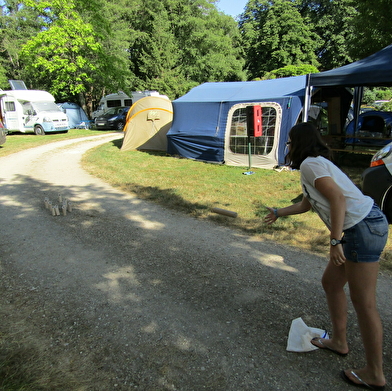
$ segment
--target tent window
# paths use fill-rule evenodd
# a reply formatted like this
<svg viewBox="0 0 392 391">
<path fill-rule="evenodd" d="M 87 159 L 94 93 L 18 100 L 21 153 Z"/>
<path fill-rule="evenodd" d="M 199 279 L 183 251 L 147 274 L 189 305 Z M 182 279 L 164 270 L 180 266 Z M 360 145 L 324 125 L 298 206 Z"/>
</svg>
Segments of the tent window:
<svg viewBox="0 0 392 391">
<path fill-rule="evenodd" d="M 277 113 L 275 108 L 263 106 L 262 124 L 263 133 L 261 137 L 250 137 L 251 151 L 252 155 L 268 155 L 272 150 L 274 142 L 275 132 Z M 249 155 L 249 144 L 247 132 L 247 112 L 246 107 L 235 109 L 232 118 L 230 132 L 230 148 L 233 153 Z"/>
</svg>

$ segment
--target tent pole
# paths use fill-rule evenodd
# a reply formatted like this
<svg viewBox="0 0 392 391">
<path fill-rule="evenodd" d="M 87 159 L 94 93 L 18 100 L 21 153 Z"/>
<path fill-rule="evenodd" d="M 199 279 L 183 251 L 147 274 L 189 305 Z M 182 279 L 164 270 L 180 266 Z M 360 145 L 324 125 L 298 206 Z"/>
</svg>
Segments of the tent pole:
<svg viewBox="0 0 392 391">
<path fill-rule="evenodd" d="M 310 74 L 307 74 L 306 77 L 305 98 L 304 96 L 303 118 L 303 122 L 307 122 L 308 120 L 308 113 L 310 105 Z"/>
<path fill-rule="evenodd" d="M 354 113 L 354 132 L 353 137 L 354 135 L 352 149 L 354 149 L 358 130 L 359 117 L 360 111 L 360 107 L 362 102 L 363 92 L 364 86 L 354 87 L 354 98 L 353 96 L 354 103 L 353 107 Z"/>
<path fill-rule="evenodd" d="M 248 146 L 249 162 L 249 171 L 251 168 L 251 142 L 249 134 L 248 137 Z"/>
</svg>

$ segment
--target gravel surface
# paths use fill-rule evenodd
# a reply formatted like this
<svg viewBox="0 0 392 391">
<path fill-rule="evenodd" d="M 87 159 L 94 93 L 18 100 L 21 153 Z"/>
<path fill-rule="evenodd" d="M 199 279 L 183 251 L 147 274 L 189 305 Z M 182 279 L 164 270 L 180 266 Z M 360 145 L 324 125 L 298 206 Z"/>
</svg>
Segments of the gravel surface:
<svg viewBox="0 0 392 391">
<path fill-rule="evenodd" d="M 273 243 L 256 239 L 207 221 L 201 221 L 141 200 L 112 188 L 81 170 L 80 157 L 89 148 L 119 138 L 121 134 L 106 135 L 63 141 L 16 153 L 0 159 L 0 214 L 2 233 L 0 237 L 1 303 L 2 329 L 8 332 L 15 329 L 37 341 L 54 367 L 59 368 L 65 377 L 71 373 L 76 383 L 73 390 L 192 390 L 234 391 L 245 390 L 353 390 L 338 377 L 341 369 L 363 365 L 363 352 L 356 321 L 351 305 L 349 317 L 350 354 L 345 358 L 320 350 L 307 353 L 286 352 L 287 337 L 292 320 L 300 316 L 310 326 L 329 329 L 330 324 L 320 280 L 326 260 L 322 257 Z M 378 290 L 380 310 L 385 329 L 385 366 L 387 379 L 392 382 L 392 346 L 391 276 L 380 275 Z M 59 194 L 73 202 L 73 210 L 66 215 L 54 216 L 45 208 L 44 197 L 56 201 Z"/>
</svg>

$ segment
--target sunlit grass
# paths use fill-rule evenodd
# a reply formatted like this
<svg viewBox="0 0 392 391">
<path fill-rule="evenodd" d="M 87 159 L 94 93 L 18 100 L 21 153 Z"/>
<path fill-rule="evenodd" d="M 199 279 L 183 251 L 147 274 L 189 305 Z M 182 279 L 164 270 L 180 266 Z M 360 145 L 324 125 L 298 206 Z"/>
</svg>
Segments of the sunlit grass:
<svg viewBox="0 0 392 391">
<path fill-rule="evenodd" d="M 162 153 L 134 151 L 126 152 L 119 151 L 123 140 L 118 140 L 113 143 L 105 144 L 90 151 L 84 156 L 83 163 L 86 169 L 96 176 L 123 190 L 134 193 L 141 198 L 153 201 L 162 205 L 202 219 L 208 219 L 229 227 L 237 229 L 265 240 L 271 240 L 317 253 L 327 257 L 329 249 L 328 232 L 324 225 L 314 212 L 279 219 L 272 227 L 264 224 L 263 219 L 266 213 L 266 206 L 282 207 L 300 200 L 301 194 L 298 171 L 278 171 L 252 168 L 254 175 L 242 175 L 249 170 L 245 167 L 232 167 L 224 165 L 209 164 L 191 160 L 175 158 Z M 343 168 L 359 185 L 360 173 L 368 166 L 367 157 L 363 157 L 356 163 L 351 159 Z M 210 212 L 215 207 L 237 212 L 238 218 L 227 217 Z M 392 247 L 392 241 L 389 239 L 383 258 L 389 260 Z M 391 268 L 389 262 L 383 262 L 384 270 Z"/>
<path fill-rule="evenodd" d="M 14 133 L 7 135 L 5 144 L 0 145 L 0 157 L 9 155 L 9 154 L 17 152 L 33 147 L 46 144 L 53 142 L 58 141 L 102 134 L 107 133 L 106 131 L 98 131 L 86 129 L 71 129 L 66 133 L 48 133 L 43 136 L 38 136 L 34 134 L 30 133 Z"/>
</svg>

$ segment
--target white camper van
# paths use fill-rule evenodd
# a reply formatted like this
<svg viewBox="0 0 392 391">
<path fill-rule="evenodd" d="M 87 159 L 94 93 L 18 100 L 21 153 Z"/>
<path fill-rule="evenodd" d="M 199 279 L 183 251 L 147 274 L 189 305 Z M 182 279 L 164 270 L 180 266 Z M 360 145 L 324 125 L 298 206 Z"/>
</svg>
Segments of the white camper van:
<svg viewBox="0 0 392 391">
<path fill-rule="evenodd" d="M 9 131 L 18 131 L 24 133 L 29 132 L 33 132 L 38 135 L 42 135 L 48 132 L 68 132 L 69 128 L 68 120 L 66 115 L 55 103 L 55 98 L 49 92 L 38 90 L 12 90 L 0 91 L 0 107 L 1 115 L 5 128 Z"/>
<path fill-rule="evenodd" d="M 101 115 L 105 112 L 110 108 L 117 107 L 130 107 L 138 100 L 144 97 L 149 96 L 159 96 L 167 98 L 166 96 L 160 94 L 156 91 L 149 91 L 138 91 L 132 92 L 131 97 L 121 91 L 120 92 L 107 95 L 102 98 L 101 99 L 97 108 L 92 114 L 92 118 L 94 119 Z"/>
</svg>

